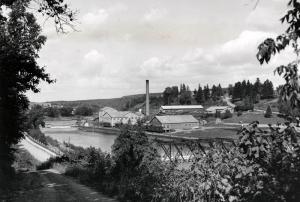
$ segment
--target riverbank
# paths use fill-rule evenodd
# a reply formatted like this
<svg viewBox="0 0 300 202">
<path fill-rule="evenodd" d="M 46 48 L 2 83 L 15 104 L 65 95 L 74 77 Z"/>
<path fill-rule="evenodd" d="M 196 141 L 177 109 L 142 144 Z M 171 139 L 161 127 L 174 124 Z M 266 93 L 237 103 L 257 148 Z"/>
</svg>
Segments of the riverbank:
<svg viewBox="0 0 300 202">
<path fill-rule="evenodd" d="M 111 128 L 97 127 L 98 128 L 92 127 L 85 127 L 82 126 L 78 127 L 78 129 L 86 132 L 92 132 L 104 134 L 113 135 L 119 135 L 120 133 L 120 129 L 115 128 Z"/>
</svg>

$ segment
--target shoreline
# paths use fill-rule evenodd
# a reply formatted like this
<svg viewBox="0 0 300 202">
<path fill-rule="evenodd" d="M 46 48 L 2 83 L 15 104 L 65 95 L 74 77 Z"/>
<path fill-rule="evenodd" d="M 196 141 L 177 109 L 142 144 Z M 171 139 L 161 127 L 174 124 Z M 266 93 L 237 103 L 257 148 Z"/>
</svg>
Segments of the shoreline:
<svg viewBox="0 0 300 202">
<path fill-rule="evenodd" d="M 101 133 L 105 135 L 118 135 L 120 134 L 120 130 L 116 128 L 106 128 L 102 127 L 100 128 L 96 127 L 98 128 L 90 127 L 81 126 L 79 127 L 78 128 L 78 129 L 86 132 L 92 132 Z"/>
</svg>

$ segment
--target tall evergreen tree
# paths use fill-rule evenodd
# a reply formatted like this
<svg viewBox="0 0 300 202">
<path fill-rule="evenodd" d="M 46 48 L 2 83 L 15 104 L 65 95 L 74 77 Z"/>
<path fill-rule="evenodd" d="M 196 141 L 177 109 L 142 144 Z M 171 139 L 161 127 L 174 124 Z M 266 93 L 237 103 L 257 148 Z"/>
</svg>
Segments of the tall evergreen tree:
<svg viewBox="0 0 300 202">
<path fill-rule="evenodd" d="M 204 96 L 204 100 L 207 101 L 210 99 L 210 90 L 208 84 L 204 87 L 204 93 L 203 91 Z"/>
<path fill-rule="evenodd" d="M 261 96 L 263 99 L 267 99 L 275 97 L 274 96 L 274 90 L 272 82 L 267 79 L 263 84 L 262 87 Z"/>
<path fill-rule="evenodd" d="M 221 86 L 221 84 L 219 84 L 217 88 L 218 88 L 218 97 L 220 97 L 224 95 L 223 90 Z"/>
<path fill-rule="evenodd" d="M 165 88 L 165 89 L 163 93 L 163 97 L 164 103 L 165 105 L 169 105 L 171 103 L 172 93 L 172 89 L 169 87 Z"/>
<path fill-rule="evenodd" d="M 199 83 L 198 90 L 196 92 L 195 100 L 196 100 L 198 104 L 203 104 L 204 102 L 204 96 L 202 88 Z"/>
<path fill-rule="evenodd" d="M 233 95 L 233 88 L 234 88 L 232 84 L 229 84 L 228 89 L 228 95 L 231 96 Z"/>
</svg>

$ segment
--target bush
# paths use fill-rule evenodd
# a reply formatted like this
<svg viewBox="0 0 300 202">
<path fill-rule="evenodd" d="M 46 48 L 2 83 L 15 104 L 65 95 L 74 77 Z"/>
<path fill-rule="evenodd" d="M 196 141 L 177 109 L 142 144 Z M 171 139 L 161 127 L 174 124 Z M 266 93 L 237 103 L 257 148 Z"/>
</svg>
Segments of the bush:
<svg viewBox="0 0 300 202">
<path fill-rule="evenodd" d="M 237 114 L 237 116 L 240 116 L 244 113 L 242 111 L 238 111 Z"/>
<path fill-rule="evenodd" d="M 84 105 L 82 106 L 80 106 L 75 109 L 75 115 L 86 116 L 91 116 L 93 114 L 93 110 L 90 106 Z"/>
<path fill-rule="evenodd" d="M 107 122 L 104 122 L 100 123 L 101 126 L 106 127 L 113 127 L 110 125 L 112 124 Z"/>
<path fill-rule="evenodd" d="M 64 157 L 60 157 L 52 158 L 39 166 L 39 169 L 47 169 L 59 162 L 68 164 L 65 174 L 71 176 L 78 178 L 81 182 L 91 184 L 97 184 L 97 188 L 108 194 L 117 194 L 120 201 L 151 201 L 157 193 L 156 189 L 160 189 L 166 180 L 164 177 L 164 170 L 159 156 L 152 142 L 149 141 L 145 133 L 141 129 L 136 126 L 135 127 L 136 132 L 132 132 L 133 127 L 123 126 L 121 133 L 115 141 L 112 150 L 112 155 L 101 152 L 99 149 L 91 148 L 83 149 L 83 148 L 70 145 L 70 152 L 66 152 Z"/>
<path fill-rule="evenodd" d="M 46 145 L 48 145 L 46 136 L 39 130 L 41 129 L 31 129 L 28 134 L 33 138 L 36 140 L 37 140 L 42 143 Z"/>
<path fill-rule="evenodd" d="M 147 131 L 152 132 L 162 133 L 165 132 L 164 128 L 161 126 L 148 125 L 146 128 Z"/>
<path fill-rule="evenodd" d="M 254 106 L 252 105 L 238 105 L 233 109 L 236 111 L 246 111 L 251 110 L 251 112 L 254 108 Z"/>
<path fill-rule="evenodd" d="M 55 107 L 49 107 L 44 110 L 45 111 L 45 115 L 53 118 L 58 117 L 59 117 L 60 113 L 59 109 Z"/>
<path fill-rule="evenodd" d="M 72 114 L 73 108 L 71 107 L 63 107 L 59 109 L 61 117 L 62 116 L 68 117 L 73 115 Z"/>
<path fill-rule="evenodd" d="M 264 116 L 265 118 L 269 118 L 272 117 L 272 111 L 270 106 L 270 104 L 267 108 L 266 112 Z"/>
<path fill-rule="evenodd" d="M 224 114 L 222 114 L 221 118 L 224 119 L 230 118 L 234 115 L 230 112 L 231 111 L 227 109 Z"/>
</svg>

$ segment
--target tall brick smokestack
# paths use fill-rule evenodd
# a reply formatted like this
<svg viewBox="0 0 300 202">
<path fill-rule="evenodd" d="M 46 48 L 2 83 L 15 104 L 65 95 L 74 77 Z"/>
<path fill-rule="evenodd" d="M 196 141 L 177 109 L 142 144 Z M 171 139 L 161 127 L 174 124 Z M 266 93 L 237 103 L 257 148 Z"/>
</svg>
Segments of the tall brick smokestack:
<svg viewBox="0 0 300 202">
<path fill-rule="evenodd" d="M 146 80 L 146 116 L 149 116 L 150 112 L 149 103 L 149 80 Z"/>
</svg>

